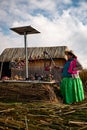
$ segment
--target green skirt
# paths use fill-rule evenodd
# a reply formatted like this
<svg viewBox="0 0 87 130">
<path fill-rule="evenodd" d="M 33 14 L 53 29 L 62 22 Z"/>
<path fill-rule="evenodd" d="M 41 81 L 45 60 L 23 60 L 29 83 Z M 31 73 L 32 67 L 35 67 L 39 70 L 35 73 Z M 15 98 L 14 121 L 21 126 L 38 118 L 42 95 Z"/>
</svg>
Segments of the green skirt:
<svg viewBox="0 0 87 130">
<path fill-rule="evenodd" d="M 61 93 L 63 97 L 65 103 L 70 104 L 74 103 L 75 102 L 79 102 L 83 100 L 84 98 L 84 92 L 82 82 L 80 78 L 63 78 L 60 86 Z"/>
</svg>

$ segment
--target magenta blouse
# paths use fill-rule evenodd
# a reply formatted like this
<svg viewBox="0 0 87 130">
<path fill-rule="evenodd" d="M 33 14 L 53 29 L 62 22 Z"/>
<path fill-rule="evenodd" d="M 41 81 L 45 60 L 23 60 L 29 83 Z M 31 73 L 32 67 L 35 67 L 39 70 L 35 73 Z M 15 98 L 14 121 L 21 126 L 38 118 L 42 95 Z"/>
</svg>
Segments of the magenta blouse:
<svg viewBox="0 0 87 130">
<path fill-rule="evenodd" d="M 75 59 L 71 61 L 70 64 L 68 71 L 69 73 L 73 74 L 77 74 L 78 70 L 75 70 L 76 66 L 77 58 L 73 58 Z"/>
</svg>

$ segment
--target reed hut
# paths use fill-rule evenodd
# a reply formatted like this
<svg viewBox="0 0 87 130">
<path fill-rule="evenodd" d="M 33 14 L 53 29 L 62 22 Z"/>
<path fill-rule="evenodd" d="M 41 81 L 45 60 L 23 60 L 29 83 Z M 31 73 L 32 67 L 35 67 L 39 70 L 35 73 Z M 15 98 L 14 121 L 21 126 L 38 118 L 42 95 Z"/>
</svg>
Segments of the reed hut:
<svg viewBox="0 0 87 130">
<path fill-rule="evenodd" d="M 55 65 L 61 67 L 63 67 L 64 63 L 65 63 L 66 59 L 65 53 L 64 53 L 67 48 L 68 50 L 68 47 L 66 46 L 57 46 L 53 47 L 33 47 L 27 48 L 28 54 L 28 67 L 29 79 L 32 80 L 36 80 L 38 74 L 38 78 L 41 78 L 46 77 L 46 76 L 51 74 L 52 75 L 54 80 L 60 80 L 61 76 L 61 72 L 59 72 L 59 70 L 54 67 Z M 0 76 L 1 78 L 5 76 L 9 77 L 11 79 L 25 79 L 25 49 L 23 48 L 6 48 L 2 53 L 0 56 Z"/>
</svg>

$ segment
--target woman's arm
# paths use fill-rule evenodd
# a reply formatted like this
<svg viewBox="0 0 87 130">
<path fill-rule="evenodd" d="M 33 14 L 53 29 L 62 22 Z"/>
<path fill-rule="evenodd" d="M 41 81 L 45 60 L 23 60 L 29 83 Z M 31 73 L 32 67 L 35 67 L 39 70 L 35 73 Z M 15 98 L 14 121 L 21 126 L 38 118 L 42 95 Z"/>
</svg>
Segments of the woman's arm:
<svg viewBox="0 0 87 130">
<path fill-rule="evenodd" d="M 71 61 L 68 71 L 69 73 L 73 74 L 77 74 L 78 72 L 78 70 L 76 68 L 76 59 L 72 60 L 74 61 Z"/>
</svg>

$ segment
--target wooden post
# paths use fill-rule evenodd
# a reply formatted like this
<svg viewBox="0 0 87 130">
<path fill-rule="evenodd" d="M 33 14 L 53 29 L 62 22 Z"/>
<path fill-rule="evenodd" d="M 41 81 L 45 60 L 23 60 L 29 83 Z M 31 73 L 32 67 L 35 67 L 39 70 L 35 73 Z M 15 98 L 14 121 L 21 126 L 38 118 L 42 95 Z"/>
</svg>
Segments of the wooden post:
<svg viewBox="0 0 87 130">
<path fill-rule="evenodd" d="M 28 80 L 29 76 L 28 78 L 28 61 L 27 48 L 27 41 L 26 32 L 24 32 L 24 40 L 25 48 L 25 52 L 26 64 L 26 78 L 25 76 L 26 80 Z"/>
</svg>

